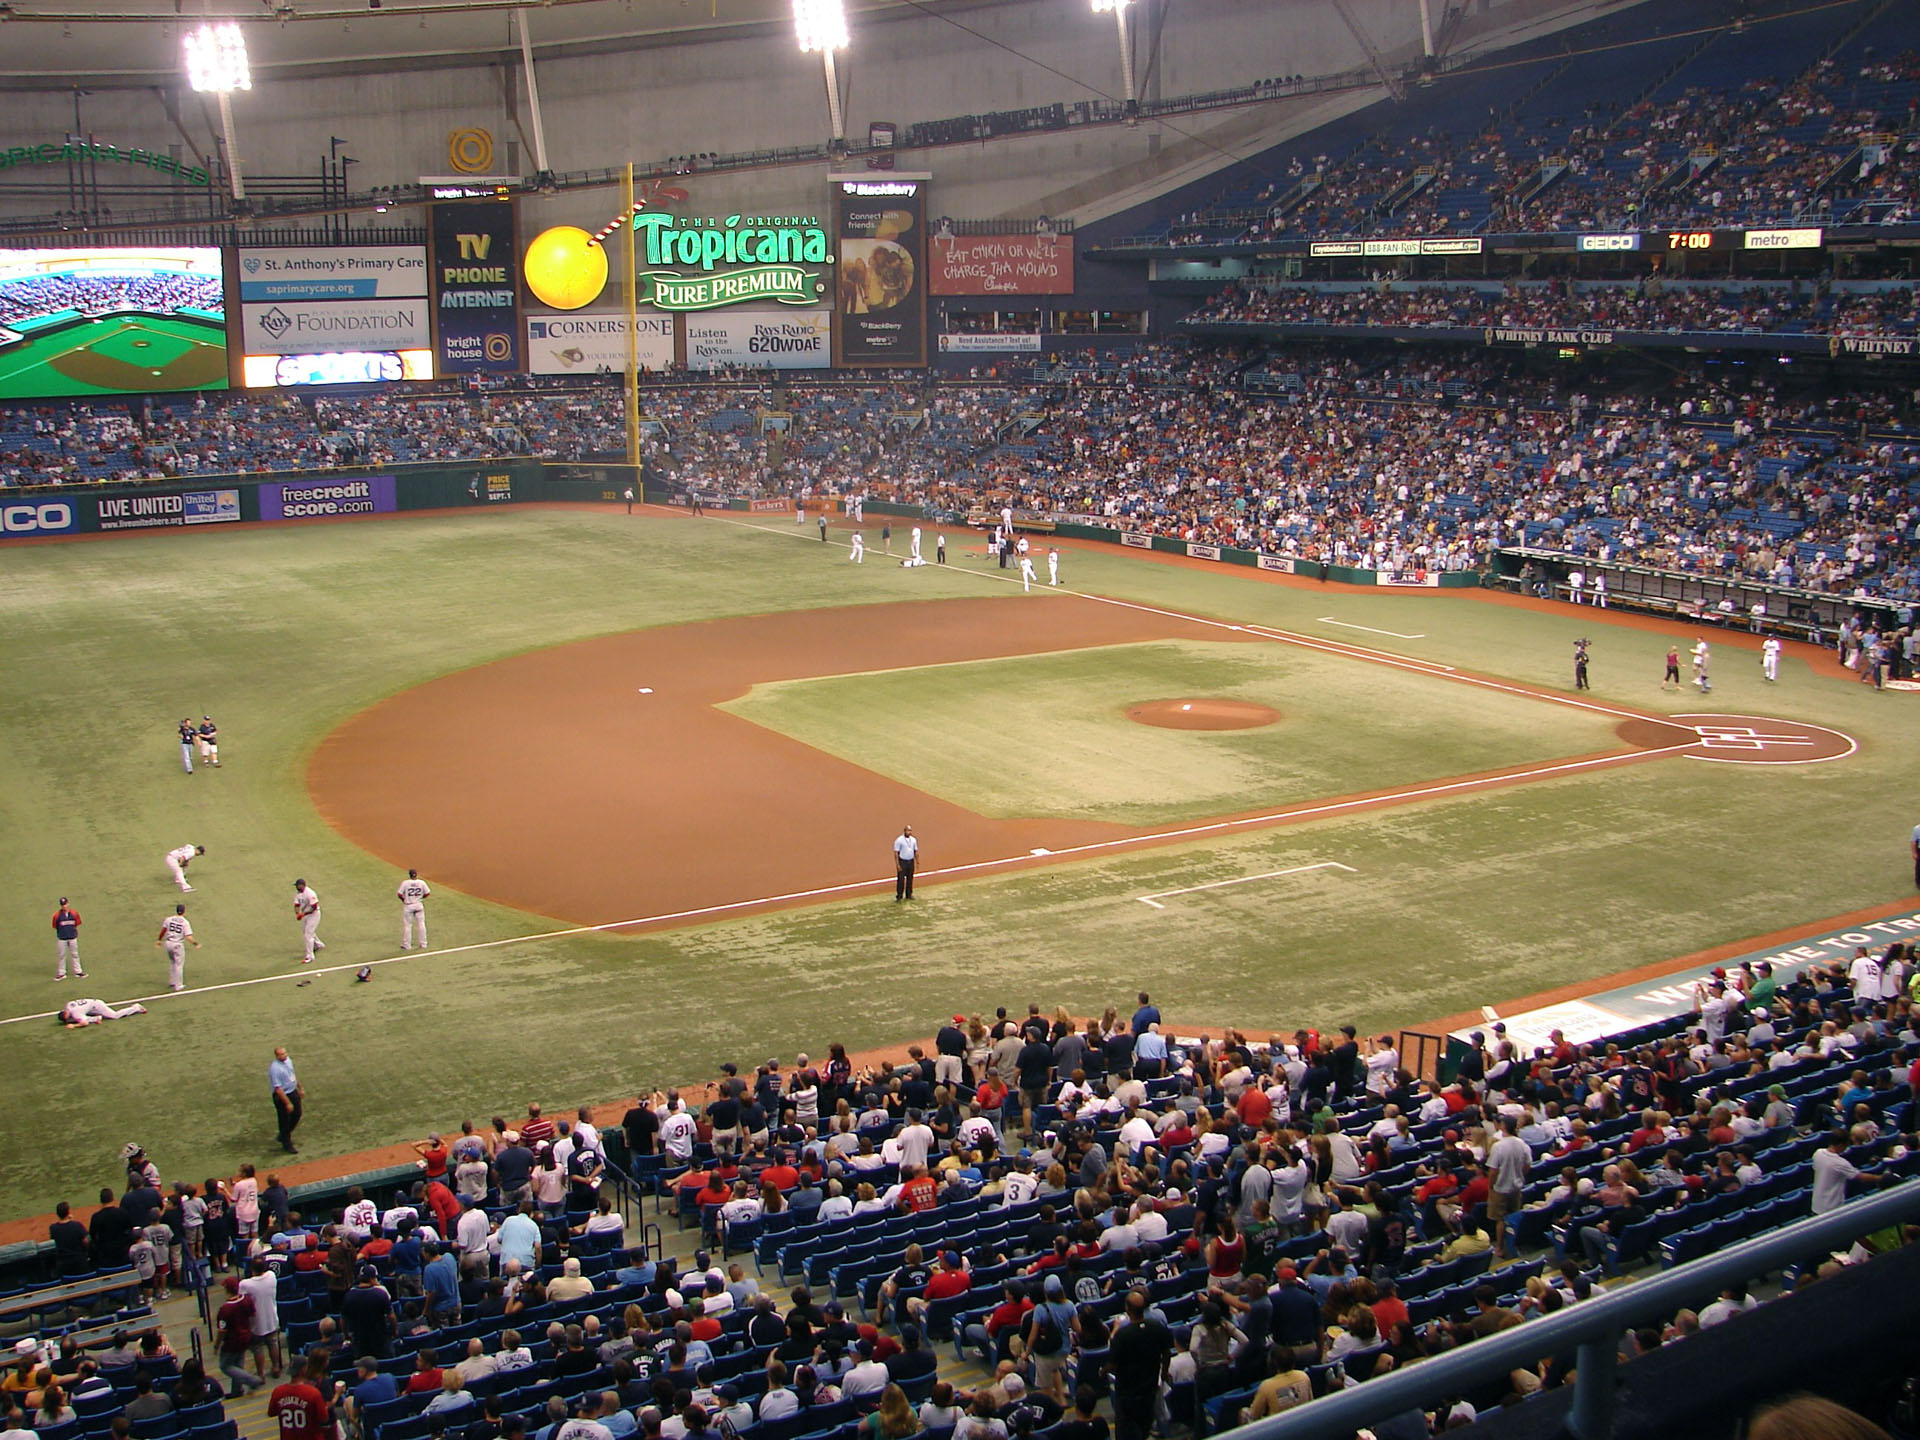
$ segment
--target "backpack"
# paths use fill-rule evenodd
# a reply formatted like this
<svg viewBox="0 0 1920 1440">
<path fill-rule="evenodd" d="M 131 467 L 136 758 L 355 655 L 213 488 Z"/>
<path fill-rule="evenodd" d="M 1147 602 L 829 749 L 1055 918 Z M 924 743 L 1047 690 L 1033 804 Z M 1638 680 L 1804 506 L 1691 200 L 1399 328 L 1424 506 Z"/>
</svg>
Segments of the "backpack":
<svg viewBox="0 0 1920 1440">
<path fill-rule="evenodd" d="M 1061 1352 L 1066 1347 L 1066 1328 L 1060 1318 L 1054 1302 L 1048 1302 L 1041 1305 L 1034 1313 L 1036 1317 L 1032 1350 L 1037 1355 L 1053 1355 Z"/>
</svg>

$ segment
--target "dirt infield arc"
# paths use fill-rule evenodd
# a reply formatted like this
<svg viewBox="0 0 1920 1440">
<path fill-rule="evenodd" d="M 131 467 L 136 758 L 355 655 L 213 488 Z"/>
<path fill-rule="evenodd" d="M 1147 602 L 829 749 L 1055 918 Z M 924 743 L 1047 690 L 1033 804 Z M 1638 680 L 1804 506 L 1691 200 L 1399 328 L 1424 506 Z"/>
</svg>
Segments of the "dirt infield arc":
<svg viewBox="0 0 1920 1440">
<path fill-rule="evenodd" d="M 1424 799 L 1680 753 L 1698 737 L 1653 715 L 1601 706 L 1624 720 L 1620 750 L 1233 816 L 1159 832 L 1093 821 L 988 818 L 715 708 L 762 683 L 1170 639 L 1286 643 L 1282 637 L 1091 597 L 1056 595 L 1037 607 L 1001 599 L 947 600 L 742 617 L 644 630 L 538 650 L 429 681 L 356 714 L 324 739 L 309 761 L 308 786 L 318 813 L 350 840 L 398 867 L 415 866 L 435 881 L 517 909 L 589 927 L 767 903 L 800 903 L 891 875 L 890 840 L 907 821 L 923 836 L 922 874 L 970 866 L 970 874 L 1064 852 L 1091 853 Z M 1499 681 L 1498 687 L 1560 704 L 1583 701 Z M 1352 648 L 1352 659 L 1388 663 L 1375 652 Z"/>
</svg>

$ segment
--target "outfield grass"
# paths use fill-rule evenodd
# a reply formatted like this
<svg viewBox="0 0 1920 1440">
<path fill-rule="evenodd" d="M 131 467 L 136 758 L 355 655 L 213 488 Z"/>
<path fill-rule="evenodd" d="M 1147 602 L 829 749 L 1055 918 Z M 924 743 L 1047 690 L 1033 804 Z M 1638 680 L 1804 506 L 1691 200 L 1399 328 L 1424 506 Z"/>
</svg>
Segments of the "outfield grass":
<svg viewBox="0 0 1920 1440">
<path fill-rule="evenodd" d="M 1009 624 L 1031 603 L 975 559 L 946 567 L 848 566 L 843 552 L 780 527 L 540 510 L 7 548 L 0 564 L 0 812 L 12 845 L 0 894 L 6 1014 L 52 1010 L 76 988 L 54 986 L 48 916 L 63 893 L 85 914 L 86 992 L 118 998 L 164 985 L 152 931 L 174 900 L 161 853 L 187 839 L 208 845 L 190 912 L 206 948 L 188 955 L 190 984 L 287 979 L 160 1002 L 147 1017 L 69 1034 L 48 1019 L 4 1027 L 12 1121 L 0 1134 L 5 1214 L 33 1214 L 117 1180 L 119 1145 L 140 1138 L 168 1176 L 196 1178 L 273 1157 L 264 1067 L 276 1042 L 291 1047 L 311 1097 L 302 1146 L 311 1157 L 410 1138 L 453 1118 L 614 1096 L 832 1038 L 859 1048 L 930 1033 L 941 1015 L 1030 999 L 1092 1009 L 1147 985 L 1175 1012 L 1255 1026 L 1407 1023 L 1906 895 L 1912 755 L 1920 720 L 1913 698 L 1812 677 L 1794 662 L 1770 688 L 1753 660 L 1721 647 L 1713 709 L 1799 717 L 1859 736 L 1861 755 L 1844 763 L 1768 771 L 1677 760 L 929 889 L 912 909 L 869 898 L 635 938 L 574 936 L 385 965 L 365 987 L 335 975 L 299 988 L 290 881 L 303 874 L 324 896 L 330 962 L 396 954 L 395 872 L 339 838 L 307 801 L 304 758 L 333 725 L 379 698 L 444 672 L 564 639 L 718 615 L 1006 592 Z M 1658 691 L 1665 638 L 1583 615 L 1516 610 L 1452 595 L 1354 595 L 1075 549 L 1062 570 L 1069 585 L 1149 604 L 1375 645 L 1536 684 L 1568 684 L 1572 638 L 1593 635 L 1595 697 L 1661 710 L 1701 709 L 1698 696 Z M 432 910 L 436 945 L 467 945 L 551 928 L 438 887 Z M 174 723 L 210 710 L 222 724 L 224 770 L 188 779 L 179 772 Z M 1153 912 L 1132 897 L 1327 860 L 1351 866 L 1179 897 Z M 1046 755 L 1053 736 L 1017 733 L 989 709 L 998 744 Z M 1403 641 L 1323 624 L 1326 618 L 1425 637 Z M 527 735 L 528 766 L 566 764 Z M 498 842 L 511 852 L 514 817 L 501 816 Z M 1364 680 L 1407 694 L 1385 670 Z"/>
<path fill-rule="evenodd" d="M 1612 719 L 1521 696 L 1481 691 L 1432 675 L 1401 671 L 1343 656 L 1280 644 L 1174 641 L 762 685 L 724 709 L 984 814 L 1105 820 L 1150 825 L 1390 787 L 1615 748 Z M 1270 727 L 1210 732 L 1163 729 L 1128 719 L 1127 708 L 1144 701 L 1184 697 L 1224 698 L 1264 704 L 1282 713 Z"/>
</svg>

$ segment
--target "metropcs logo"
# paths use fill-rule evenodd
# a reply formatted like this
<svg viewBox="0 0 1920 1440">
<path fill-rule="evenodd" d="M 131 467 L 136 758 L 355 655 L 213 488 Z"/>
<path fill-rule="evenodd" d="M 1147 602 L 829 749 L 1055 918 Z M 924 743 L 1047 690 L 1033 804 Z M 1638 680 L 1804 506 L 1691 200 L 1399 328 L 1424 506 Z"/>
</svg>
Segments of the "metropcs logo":
<svg viewBox="0 0 1920 1440">
<path fill-rule="evenodd" d="M 644 239 L 647 270 L 641 273 L 641 301 L 665 310 L 697 311 L 757 300 L 771 300 L 788 305 L 812 305 L 825 293 L 825 281 L 804 267 L 832 264 L 826 231 L 815 217 L 728 217 L 724 220 L 680 220 L 664 214 L 645 212 L 635 215 L 631 224 Z M 697 268 L 701 274 L 687 275 L 665 266 Z M 721 265 L 748 267 L 720 272 Z"/>
<path fill-rule="evenodd" d="M 64 501 L 35 504 L 12 504 L 0 506 L 0 534 L 22 535 L 67 533 L 75 527 L 74 507 Z"/>
</svg>

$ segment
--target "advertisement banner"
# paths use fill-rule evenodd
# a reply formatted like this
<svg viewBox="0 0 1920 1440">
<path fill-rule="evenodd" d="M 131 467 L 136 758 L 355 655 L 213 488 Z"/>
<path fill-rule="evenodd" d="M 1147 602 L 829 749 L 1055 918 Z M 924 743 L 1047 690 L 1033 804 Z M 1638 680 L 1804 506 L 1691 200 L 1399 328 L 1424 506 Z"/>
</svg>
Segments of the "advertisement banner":
<svg viewBox="0 0 1920 1440">
<path fill-rule="evenodd" d="M 1217 561 L 1221 560 L 1221 550 L 1218 546 L 1188 542 L 1186 546 L 1186 552 L 1189 557 Z"/>
<path fill-rule="evenodd" d="M 10 537 L 72 534 L 79 528 L 75 504 L 67 501 L 40 501 L 36 502 L 0 503 L 0 536 Z"/>
<path fill-rule="evenodd" d="M 835 363 L 846 367 L 919 366 L 926 364 L 926 326 L 925 179 L 895 175 L 885 179 L 838 177 L 833 182 L 837 261 L 834 351 Z"/>
<path fill-rule="evenodd" d="M 732 367 L 787 369 L 828 368 L 832 358 L 832 316 L 826 311 L 803 312 L 737 312 L 688 316 L 685 321 L 687 367 L 695 371 Z"/>
<path fill-rule="evenodd" d="M 1043 234 L 968 236 L 935 235 L 929 243 L 929 294 L 971 296 L 1066 294 L 1074 290 L 1074 254 L 1072 237 Z"/>
<path fill-rule="evenodd" d="M 943 334 L 939 338 L 939 348 L 942 353 L 975 353 L 1040 352 L 1043 340 L 1040 333 L 986 332 L 980 333 Z"/>
<path fill-rule="evenodd" d="M 1125 532 L 1120 537 L 1122 545 L 1131 548 L 1152 549 L 1152 538 L 1147 534 L 1135 532 Z"/>
<path fill-rule="evenodd" d="M 279 356 L 374 350 L 387 351 L 426 348 L 432 344 L 428 305 L 424 298 L 313 302 L 280 302 L 242 305 L 242 340 L 245 354 Z"/>
<path fill-rule="evenodd" d="M 425 249 L 417 246 L 354 246 L 307 249 L 239 249 L 238 256 L 240 298 L 245 305 L 258 303 L 421 298 L 429 292 Z"/>
<path fill-rule="evenodd" d="M 652 209 L 634 216 L 639 304 L 661 310 L 685 312 L 709 310 L 747 303 L 776 303 L 804 308 L 826 303 L 829 238 L 817 215 L 733 215 L 725 217 L 677 217 Z"/>
<path fill-rule="evenodd" d="M 569 374 L 605 372 L 623 373 L 627 362 L 627 327 L 625 315 L 614 313 L 579 313 L 536 311 L 526 314 L 528 366 L 533 374 Z M 670 315 L 638 315 L 635 321 L 638 363 L 643 371 L 664 371 L 674 362 L 674 321 Z"/>
<path fill-rule="evenodd" d="M 311 482 L 269 483 L 259 486 L 260 516 L 261 520 L 303 519 L 373 513 L 390 513 L 396 509 L 396 487 L 393 475 L 382 475 Z"/>
<path fill-rule="evenodd" d="M 442 202 L 431 206 L 431 267 L 438 367 L 442 373 L 511 373 L 521 370 L 519 305 L 520 269 L 516 244 L 516 209 L 512 200 Z"/>
<path fill-rule="evenodd" d="M 95 501 L 98 530 L 116 531 L 236 522 L 241 519 L 240 496 L 238 489 L 104 497 Z"/>
<path fill-rule="evenodd" d="M 1376 574 L 1376 584 L 1384 587 L 1439 588 L 1439 573 L 1425 570 L 1407 570 L 1403 571 L 1381 571 Z"/>
<path fill-rule="evenodd" d="M 1295 561 L 1293 557 L 1261 554 L 1256 557 L 1256 568 L 1272 572 L 1290 574 L 1295 573 Z"/>
</svg>

